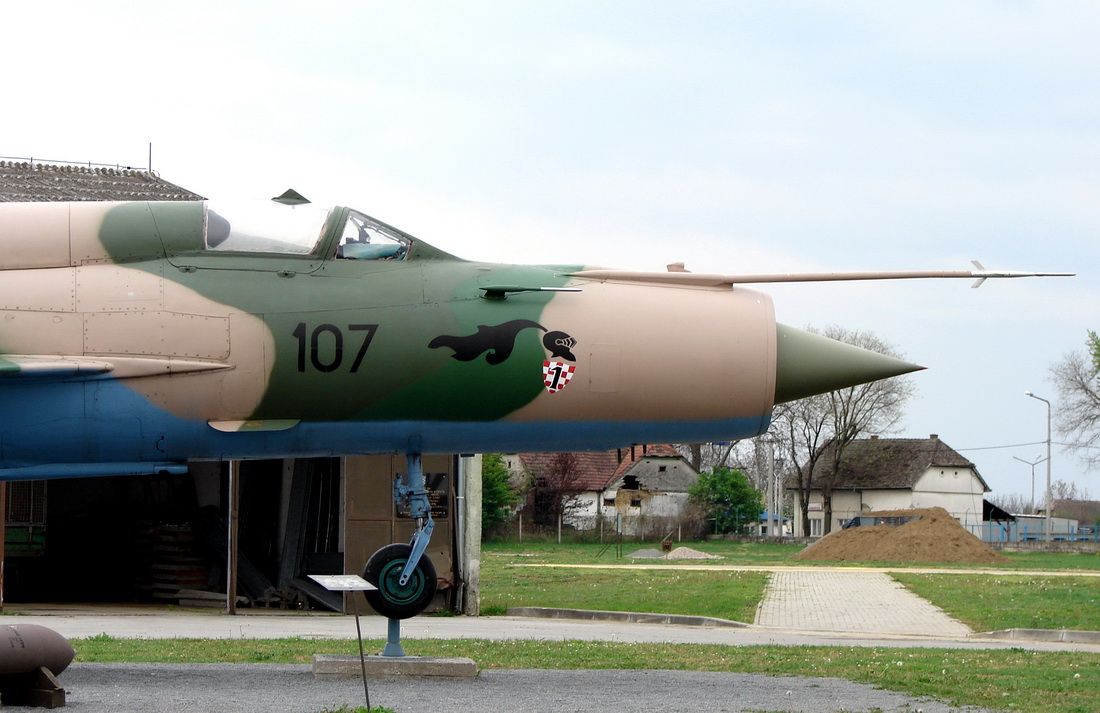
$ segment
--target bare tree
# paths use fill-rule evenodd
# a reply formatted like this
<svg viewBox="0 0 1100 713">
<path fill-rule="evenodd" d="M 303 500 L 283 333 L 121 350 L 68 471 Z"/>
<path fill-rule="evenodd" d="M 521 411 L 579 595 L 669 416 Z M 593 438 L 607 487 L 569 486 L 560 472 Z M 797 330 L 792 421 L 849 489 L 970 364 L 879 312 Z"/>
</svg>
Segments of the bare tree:
<svg viewBox="0 0 1100 713">
<path fill-rule="evenodd" d="M 992 503 L 1009 513 L 1018 514 L 1035 513 L 1036 509 L 1033 505 L 1029 495 L 1013 493 L 988 494 L 987 499 Z M 1052 498 L 1056 501 L 1088 501 L 1092 498 L 1087 488 L 1080 487 L 1072 481 L 1056 480 L 1051 483 Z M 1068 516 L 1060 513 L 1058 516 Z M 1085 521 L 1081 524 L 1090 524 Z"/>
<path fill-rule="evenodd" d="M 683 454 L 688 462 L 696 472 L 701 472 L 727 466 L 732 452 L 740 441 L 731 441 L 733 442 L 680 444 L 675 447 Z"/>
<path fill-rule="evenodd" d="M 1097 378 L 1100 371 L 1100 338 L 1095 331 L 1088 331 L 1087 353 L 1074 352 L 1067 355 L 1050 369 L 1050 378 L 1057 388 L 1059 395 L 1059 407 L 1056 411 L 1055 426 L 1060 436 L 1069 441 L 1068 446 L 1076 451 L 1082 462 L 1091 470 L 1100 466 L 1100 385 Z"/>
<path fill-rule="evenodd" d="M 1033 509 L 1030 496 L 1017 493 L 1000 493 L 998 494 L 989 494 L 987 497 L 988 501 L 1005 511 L 1011 514 L 1019 514 L 1032 513 Z"/>
<path fill-rule="evenodd" d="M 787 447 L 792 463 L 803 463 L 803 468 L 795 469 L 794 484 L 800 496 L 803 533 L 809 533 L 809 496 L 813 485 L 823 490 L 824 535 L 831 531 L 832 515 L 832 491 L 842 460 L 844 450 L 854 440 L 862 435 L 891 433 L 897 429 L 903 416 L 905 405 L 915 393 L 915 387 L 907 377 L 894 377 L 778 405 L 773 416 L 775 435 Z M 821 332 L 824 336 L 897 358 L 903 357 L 894 347 L 870 332 L 850 330 L 834 325 Z M 828 461 L 821 460 L 827 452 Z"/>
<path fill-rule="evenodd" d="M 1079 488 L 1075 482 L 1062 480 L 1055 480 L 1051 486 L 1052 495 L 1055 500 L 1090 500 L 1091 496 L 1087 488 L 1081 487 Z"/>
<path fill-rule="evenodd" d="M 578 467 L 577 456 L 572 453 L 557 453 L 552 456 L 545 466 L 539 468 L 533 473 L 529 494 L 532 516 L 537 527 L 553 527 L 581 505 L 577 497 L 584 491 L 583 479 Z"/>
</svg>

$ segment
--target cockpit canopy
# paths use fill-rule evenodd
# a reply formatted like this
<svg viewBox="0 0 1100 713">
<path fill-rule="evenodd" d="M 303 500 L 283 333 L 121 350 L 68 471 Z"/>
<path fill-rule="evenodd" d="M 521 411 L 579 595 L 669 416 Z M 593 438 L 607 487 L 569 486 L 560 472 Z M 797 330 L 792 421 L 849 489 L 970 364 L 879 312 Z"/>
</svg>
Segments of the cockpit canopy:
<svg viewBox="0 0 1100 713">
<path fill-rule="evenodd" d="M 286 205 L 268 201 L 251 203 L 223 203 L 211 200 L 207 205 L 204 218 L 205 249 L 209 251 L 260 254 L 315 256 L 326 258 L 369 260 L 403 260 L 408 254 L 412 239 L 398 231 L 357 211 L 343 208 L 326 209 L 311 205 Z M 334 244 L 330 239 L 334 232 L 339 235 Z"/>
</svg>

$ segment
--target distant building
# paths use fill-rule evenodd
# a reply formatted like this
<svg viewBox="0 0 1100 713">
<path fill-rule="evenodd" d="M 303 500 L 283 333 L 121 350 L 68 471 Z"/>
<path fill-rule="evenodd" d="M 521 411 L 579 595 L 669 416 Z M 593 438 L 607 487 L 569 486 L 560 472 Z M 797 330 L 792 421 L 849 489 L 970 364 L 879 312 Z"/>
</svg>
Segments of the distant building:
<svg viewBox="0 0 1100 713">
<path fill-rule="evenodd" d="M 97 201 L 125 201 L 129 200 L 170 201 L 204 200 L 201 196 L 164 180 L 152 172 L 128 169 L 9 161 L 0 161 L 0 202 Z"/>
<path fill-rule="evenodd" d="M 1056 518 L 1063 518 L 1069 520 L 1075 520 L 1082 527 L 1086 527 L 1093 531 L 1100 527 L 1100 501 L 1094 500 L 1064 499 L 1055 499 L 1053 507 L 1052 516 Z"/>
<path fill-rule="evenodd" d="M 698 474 L 676 449 L 669 445 L 641 445 L 609 451 L 575 453 L 578 485 L 582 492 L 577 496 L 575 505 L 566 516 L 564 524 L 579 530 L 614 532 L 620 522 L 625 535 L 652 534 L 665 527 L 676 527 L 684 516 L 690 487 L 698 482 Z M 556 454 L 552 453 L 505 454 L 505 464 L 525 482 L 547 467 Z M 668 531 L 662 531 L 655 536 L 663 536 Z"/>
<path fill-rule="evenodd" d="M 991 490 L 978 472 L 976 466 L 933 434 L 928 439 L 901 439 L 873 437 L 854 441 L 843 450 L 839 467 L 832 489 L 832 531 L 838 530 L 844 523 L 863 512 L 917 508 L 942 507 L 964 526 L 981 524 L 984 517 L 984 494 Z M 808 502 L 810 533 L 802 533 L 801 498 L 796 486 L 789 483 L 795 502 L 795 535 L 821 536 L 824 532 L 823 482 L 826 474 L 832 472 L 837 459 L 830 445 L 825 450 L 815 465 Z"/>
</svg>

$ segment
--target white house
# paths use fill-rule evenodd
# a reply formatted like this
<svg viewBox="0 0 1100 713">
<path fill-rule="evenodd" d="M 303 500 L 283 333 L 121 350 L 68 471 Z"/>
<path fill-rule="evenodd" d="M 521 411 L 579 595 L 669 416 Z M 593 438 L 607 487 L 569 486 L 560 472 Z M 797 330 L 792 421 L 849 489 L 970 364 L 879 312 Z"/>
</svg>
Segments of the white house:
<svg viewBox="0 0 1100 713">
<path fill-rule="evenodd" d="M 578 530 L 602 530 L 613 533 L 620 524 L 625 535 L 633 535 L 646 530 L 651 534 L 665 525 L 674 526 L 683 515 L 688 499 L 688 489 L 698 481 L 698 474 L 675 448 L 669 445 L 640 445 L 617 450 L 574 454 L 580 492 L 564 519 L 564 523 Z M 505 454 L 505 464 L 515 473 L 528 477 L 546 468 L 555 454 L 550 453 Z"/>
<path fill-rule="evenodd" d="M 928 439 L 902 439 L 873 437 L 854 441 L 843 450 L 832 488 L 832 531 L 838 530 L 844 523 L 863 512 L 917 508 L 942 507 L 964 526 L 977 525 L 983 521 L 983 497 L 990 489 L 973 464 L 933 434 Z M 822 485 L 827 475 L 832 473 L 836 460 L 828 445 L 814 468 L 808 502 L 810 537 L 823 535 L 824 502 Z M 794 483 L 787 483 L 793 492 L 795 505 L 795 535 L 802 535 L 801 494 Z"/>
</svg>

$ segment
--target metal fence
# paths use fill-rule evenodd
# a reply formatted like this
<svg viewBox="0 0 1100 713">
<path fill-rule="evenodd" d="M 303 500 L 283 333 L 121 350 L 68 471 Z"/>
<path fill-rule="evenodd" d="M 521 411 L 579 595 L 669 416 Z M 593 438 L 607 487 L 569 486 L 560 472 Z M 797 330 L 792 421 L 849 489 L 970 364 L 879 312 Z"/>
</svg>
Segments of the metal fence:
<svg viewBox="0 0 1100 713">
<path fill-rule="evenodd" d="M 985 542 L 1038 542 L 1047 540 L 1045 523 L 983 522 L 964 526 L 969 532 Z M 1065 542 L 1100 542 L 1100 527 L 1062 525 L 1054 524 L 1051 529 L 1051 540 Z"/>
</svg>

